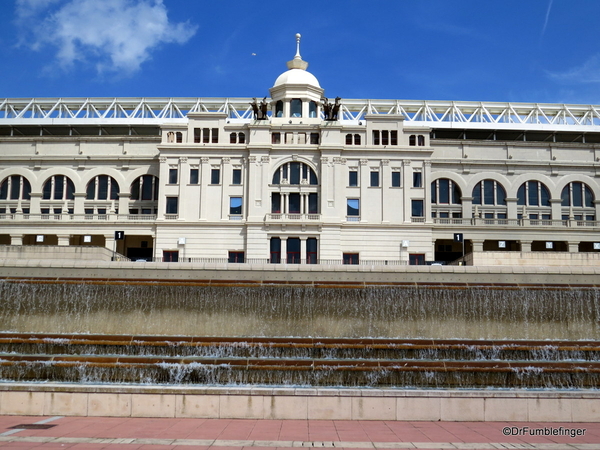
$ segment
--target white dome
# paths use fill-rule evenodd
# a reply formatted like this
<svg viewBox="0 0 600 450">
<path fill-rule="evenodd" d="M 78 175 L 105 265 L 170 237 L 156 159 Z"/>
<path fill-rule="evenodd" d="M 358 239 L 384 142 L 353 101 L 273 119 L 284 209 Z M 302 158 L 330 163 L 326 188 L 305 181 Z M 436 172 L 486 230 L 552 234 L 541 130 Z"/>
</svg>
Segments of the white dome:
<svg viewBox="0 0 600 450">
<path fill-rule="evenodd" d="M 273 87 L 277 87 L 283 85 L 290 84 L 311 85 L 315 87 L 320 88 L 320 84 L 315 76 L 305 70 L 299 69 L 290 69 L 279 76 L 276 80 Z"/>
</svg>

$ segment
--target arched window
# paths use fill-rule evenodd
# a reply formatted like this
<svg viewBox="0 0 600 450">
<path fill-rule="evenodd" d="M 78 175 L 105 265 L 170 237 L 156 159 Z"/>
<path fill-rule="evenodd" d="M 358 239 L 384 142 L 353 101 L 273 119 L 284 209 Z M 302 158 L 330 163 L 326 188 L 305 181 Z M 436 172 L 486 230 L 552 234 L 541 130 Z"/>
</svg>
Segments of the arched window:
<svg viewBox="0 0 600 450">
<path fill-rule="evenodd" d="M 309 104 L 309 118 L 316 118 L 317 116 L 317 105 L 315 101 L 310 101 Z"/>
<path fill-rule="evenodd" d="M 243 144 L 245 143 L 245 133 L 241 132 L 239 132 L 238 135 L 238 143 Z"/>
<path fill-rule="evenodd" d="M 30 200 L 31 186 L 28 180 L 24 177 L 20 175 L 13 175 L 6 178 L 0 185 L 0 200 Z"/>
<path fill-rule="evenodd" d="M 561 194 L 562 206 L 583 207 L 590 208 L 594 206 L 594 197 L 590 188 L 585 184 L 581 182 L 570 182 L 563 190 Z"/>
<path fill-rule="evenodd" d="M 115 179 L 107 175 L 100 175 L 93 178 L 88 184 L 86 190 L 86 200 L 114 200 L 118 199 L 119 191 L 119 186 Z"/>
<path fill-rule="evenodd" d="M 274 174 L 272 184 L 277 185 L 281 184 L 298 185 L 302 184 L 317 185 L 318 183 L 316 174 L 311 167 L 304 163 L 292 161 L 283 164 L 277 168 Z"/>
<path fill-rule="evenodd" d="M 237 143 L 237 134 L 235 132 L 231 132 L 233 133 L 230 133 L 230 143 L 233 144 Z"/>
<path fill-rule="evenodd" d="M 137 214 L 148 215 L 157 214 L 158 209 L 159 179 L 155 176 L 147 174 L 136 178 L 130 187 L 130 191 L 129 214 Z"/>
<path fill-rule="evenodd" d="M 409 145 L 411 146 L 415 146 L 416 144 L 416 135 L 410 135 L 409 140 Z"/>
<path fill-rule="evenodd" d="M 348 145 L 352 145 L 353 140 L 352 137 L 353 137 L 352 134 L 346 134 L 345 140 L 345 144 Z"/>
<path fill-rule="evenodd" d="M 424 135 L 418 135 L 417 139 L 418 141 L 418 146 L 424 146 L 425 144 L 425 140 Z"/>
<path fill-rule="evenodd" d="M 519 187 L 517 195 L 517 204 L 520 205 L 543 207 L 550 207 L 550 194 L 548 188 L 542 183 L 538 181 L 527 181 Z"/>
<path fill-rule="evenodd" d="M 302 117 L 302 100 L 300 99 L 292 99 L 291 102 L 290 107 L 290 111 L 291 117 Z"/>
<path fill-rule="evenodd" d="M 561 204 L 563 208 L 562 213 L 562 220 L 567 220 L 571 218 L 575 220 L 581 220 L 592 221 L 596 220 L 594 203 L 595 199 L 592 190 L 585 183 L 579 182 L 572 182 L 565 186 L 561 194 L 562 203 Z"/>
<path fill-rule="evenodd" d="M 361 145 L 361 138 L 360 134 L 354 134 L 354 145 Z"/>
<path fill-rule="evenodd" d="M 494 180 L 488 179 L 478 182 L 472 192 L 473 204 L 478 205 L 506 205 L 506 194 L 505 190 L 501 184 Z"/>
<path fill-rule="evenodd" d="M 158 193 L 159 179 L 152 175 L 144 175 L 137 178 L 132 184 L 130 188 L 130 200 L 151 200 L 155 201 L 158 200 Z"/>
<path fill-rule="evenodd" d="M 442 178 L 433 181 L 431 184 L 431 214 L 433 218 L 438 219 L 443 223 L 447 219 L 462 219 L 462 194 L 460 188 L 453 180 Z M 396 185 L 400 185 L 399 180 Z"/>
<path fill-rule="evenodd" d="M 73 200 L 75 191 L 73 182 L 67 176 L 61 175 L 53 175 L 44 184 L 42 192 L 42 199 L 47 200 Z"/>
<path fill-rule="evenodd" d="M 283 117 L 283 101 L 280 100 L 276 102 L 275 111 L 275 116 L 278 117 Z"/>
<path fill-rule="evenodd" d="M 442 178 L 436 180 L 431 183 L 431 204 L 453 204 L 457 205 L 462 204 L 461 196 L 462 196 L 459 186 L 453 181 L 449 179 Z"/>
</svg>

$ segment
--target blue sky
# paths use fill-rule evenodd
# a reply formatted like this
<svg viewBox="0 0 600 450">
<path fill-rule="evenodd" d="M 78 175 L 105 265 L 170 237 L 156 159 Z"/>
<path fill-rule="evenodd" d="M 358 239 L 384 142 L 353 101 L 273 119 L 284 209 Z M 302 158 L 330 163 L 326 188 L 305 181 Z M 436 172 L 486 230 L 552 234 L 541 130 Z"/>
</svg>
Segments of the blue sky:
<svg viewBox="0 0 600 450">
<path fill-rule="evenodd" d="M 286 70 L 285 62 L 295 56 L 295 33 L 302 33 L 301 54 L 329 97 L 386 99 L 453 100 L 600 104 L 600 51 L 597 22 L 600 15 L 600 0 L 425 0 L 321 1 L 153 0 L 1 0 L 0 5 L 0 97 L 264 97 L 279 74 Z"/>
</svg>

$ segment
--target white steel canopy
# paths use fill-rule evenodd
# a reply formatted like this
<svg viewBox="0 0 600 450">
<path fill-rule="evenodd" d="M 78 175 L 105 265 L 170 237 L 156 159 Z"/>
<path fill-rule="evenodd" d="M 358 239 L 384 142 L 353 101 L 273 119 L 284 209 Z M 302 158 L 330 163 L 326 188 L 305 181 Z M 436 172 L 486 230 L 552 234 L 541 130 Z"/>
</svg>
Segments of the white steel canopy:
<svg viewBox="0 0 600 450">
<path fill-rule="evenodd" d="M 551 131 L 600 132 L 600 105 L 579 105 L 493 102 L 342 99 L 340 122 L 360 122 L 368 114 L 387 114 L 402 115 L 407 125 L 435 128 L 537 130 Z M 188 113 L 207 112 L 220 112 L 228 114 L 230 118 L 249 122 L 253 120 L 250 98 L 29 98 L 25 99 L 0 99 L 0 125 L 159 125 L 165 123 L 186 123 Z"/>
</svg>

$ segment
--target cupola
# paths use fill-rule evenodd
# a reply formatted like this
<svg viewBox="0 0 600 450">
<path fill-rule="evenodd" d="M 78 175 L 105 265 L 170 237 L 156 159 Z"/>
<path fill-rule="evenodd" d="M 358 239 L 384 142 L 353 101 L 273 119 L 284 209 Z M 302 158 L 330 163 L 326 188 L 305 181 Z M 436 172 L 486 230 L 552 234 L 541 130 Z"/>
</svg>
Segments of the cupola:
<svg viewBox="0 0 600 450">
<path fill-rule="evenodd" d="M 287 62 L 287 66 L 288 70 L 280 75 L 276 80 L 273 87 L 270 89 L 272 113 L 272 120 L 283 119 L 301 119 L 306 120 L 311 119 L 318 120 L 320 111 L 320 102 L 324 92 L 315 76 L 306 70 L 309 63 L 303 60 L 300 54 L 300 43 L 301 35 L 296 33 L 296 55 L 292 60 Z"/>
</svg>

